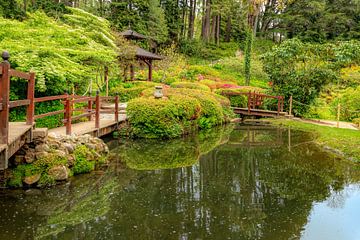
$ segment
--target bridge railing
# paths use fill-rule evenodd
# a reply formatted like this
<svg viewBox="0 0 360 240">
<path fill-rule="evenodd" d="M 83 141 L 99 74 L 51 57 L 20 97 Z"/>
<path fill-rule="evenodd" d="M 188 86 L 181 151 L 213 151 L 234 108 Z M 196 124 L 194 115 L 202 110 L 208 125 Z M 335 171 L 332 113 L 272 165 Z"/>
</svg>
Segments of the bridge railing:
<svg viewBox="0 0 360 240">
<path fill-rule="evenodd" d="M 27 73 L 11 69 L 9 61 L 8 61 L 10 57 L 8 52 L 3 52 L 2 57 L 3 61 L 0 65 L 0 128 L 0 144 L 8 144 L 9 128 L 9 110 L 16 107 L 27 106 L 26 115 L 27 115 L 26 120 L 27 118 L 26 124 L 32 125 L 34 121 L 34 99 L 35 77 L 35 73 Z M 9 95 L 10 95 L 10 77 L 16 77 L 21 79 L 25 79 L 28 83 L 27 94 L 27 99 L 14 101 L 10 101 Z"/>
<path fill-rule="evenodd" d="M 67 95 L 49 96 L 37 98 L 34 97 L 35 89 L 35 73 L 27 73 L 11 69 L 8 60 L 10 56 L 6 51 L 2 55 L 3 61 L 0 65 L 0 144 L 8 144 L 9 132 L 9 111 L 11 108 L 22 107 L 26 106 L 26 124 L 30 125 L 34 125 L 35 121 L 42 118 L 61 114 L 65 115 L 62 121 L 66 127 L 66 134 L 72 134 L 72 122 L 83 118 L 87 117 L 89 121 L 95 120 L 95 128 L 100 128 L 100 113 L 115 113 L 115 121 L 118 122 L 118 118 L 119 112 L 118 108 L 119 104 L 119 99 L 118 95 L 114 97 L 101 97 L 98 91 L 95 97 L 87 96 Z M 9 101 L 10 89 L 10 77 L 15 77 L 27 80 L 28 84 L 27 89 L 27 98 L 23 100 Z M 64 104 L 64 108 L 60 110 L 39 114 L 35 115 L 35 105 L 38 103 L 47 102 L 49 101 L 59 101 Z M 101 110 L 101 101 L 113 101 L 115 105 L 115 109 Z M 75 108 L 73 107 L 81 103 L 87 103 L 86 108 Z M 76 112 L 82 112 L 84 113 L 74 115 Z"/>
<path fill-rule="evenodd" d="M 237 96 L 241 95 L 247 97 L 247 108 L 249 115 L 251 112 L 251 110 L 255 110 L 262 106 L 265 99 L 273 99 L 277 100 L 277 111 L 278 115 L 282 112 L 284 111 L 284 97 L 282 96 L 275 96 L 263 94 L 249 91 L 250 92 L 228 92 L 224 91 L 221 95 L 228 96 Z"/>
</svg>

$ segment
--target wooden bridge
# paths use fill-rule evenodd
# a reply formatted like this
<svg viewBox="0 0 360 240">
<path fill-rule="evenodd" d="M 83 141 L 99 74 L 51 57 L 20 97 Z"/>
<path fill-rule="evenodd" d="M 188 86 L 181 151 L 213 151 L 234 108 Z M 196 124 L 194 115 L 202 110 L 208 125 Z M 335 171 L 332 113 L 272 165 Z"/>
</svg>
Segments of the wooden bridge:
<svg viewBox="0 0 360 240">
<path fill-rule="evenodd" d="M 273 96 L 254 92 L 248 91 L 250 92 L 223 92 L 222 95 L 227 96 L 243 96 L 248 99 L 247 100 L 247 107 L 243 108 L 237 107 L 233 107 L 233 111 L 237 114 L 244 116 L 249 116 L 272 117 L 283 117 L 288 116 L 288 112 L 284 112 L 284 97 L 282 96 Z M 276 111 L 272 110 L 260 109 L 263 105 L 265 99 L 274 99 L 277 103 L 277 107 Z"/>
<path fill-rule="evenodd" d="M 8 159 L 14 155 L 25 143 L 32 142 L 33 136 L 38 131 L 35 127 L 35 121 L 42 118 L 57 115 L 63 115 L 62 122 L 65 126 L 49 130 L 52 132 L 61 135 L 69 135 L 74 134 L 78 135 L 85 134 L 89 134 L 99 137 L 111 133 L 117 129 L 119 123 L 125 120 L 126 116 L 119 113 L 119 100 L 118 96 L 112 97 L 101 97 L 98 91 L 95 97 L 89 96 L 78 96 L 65 94 L 58 96 L 49 96 L 38 98 L 34 98 L 35 88 L 35 74 L 22 72 L 10 68 L 9 60 L 9 54 L 5 51 L 2 55 L 3 61 L 0 65 L 0 170 L 8 168 Z M 23 100 L 9 101 L 10 89 L 10 78 L 12 77 L 27 80 L 27 98 Z M 35 110 L 36 104 L 50 101 L 56 101 L 63 104 L 63 109 L 55 111 L 35 115 Z M 22 122 L 9 122 L 9 110 L 18 107 L 26 107 L 26 121 Z M 106 109 L 102 108 L 103 102 L 112 102 L 113 107 Z"/>
</svg>

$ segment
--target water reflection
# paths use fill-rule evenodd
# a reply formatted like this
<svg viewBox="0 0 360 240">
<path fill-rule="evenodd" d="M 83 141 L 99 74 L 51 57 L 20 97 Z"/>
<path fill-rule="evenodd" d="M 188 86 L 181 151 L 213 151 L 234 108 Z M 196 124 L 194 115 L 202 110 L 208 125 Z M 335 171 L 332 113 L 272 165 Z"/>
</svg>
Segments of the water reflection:
<svg viewBox="0 0 360 240">
<path fill-rule="evenodd" d="M 193 136 L 168 142 L 138 141 L 124 141 L 112 152 L 132 169 L 123 170 L 116 168 L 109 169 L 104 175 L 88 175 L 60 188 L 44 191 L 37 194 L 5 193 L 1 197 L 2 209 L 8 209 L 0 213 L 0 239 L 200 239 L 318 239 L 322 232 L 327 231 L 327 236 L 342 236 L 341 239 L 356 239 L 358 232 L 340 226 L 325 229 L 322 218 L 326 217 L 328 224 L 335 224 L 341 213 L 344 217 L 342 223 L 351 226 L 360 225 L 360 220 L 351 213 L 358 213 L 360 204 L 359 169 L 355 165 L 339 159 L 323 151 L 313 144 L 310 134 L 286 129 L 264 127 L 238 126 L 218 129 Z M 342 235 L 331 234 L 333 230 L 338 232 L 340 227 Z"/>
</svg>

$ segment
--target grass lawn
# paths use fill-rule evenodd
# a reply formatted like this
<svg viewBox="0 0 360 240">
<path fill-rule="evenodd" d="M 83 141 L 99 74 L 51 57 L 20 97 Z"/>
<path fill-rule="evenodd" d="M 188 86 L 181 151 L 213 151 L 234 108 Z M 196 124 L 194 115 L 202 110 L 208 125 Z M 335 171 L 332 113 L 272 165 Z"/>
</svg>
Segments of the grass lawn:
<svg viewBox="0 0 360 240">
<path fill-rule="evenodd" d="M 360 162 L 360 131 L 348 129 L 341 129 L 324 126 L 315 125 L 310 123 L 305 123 L 297 121 L 285 119 L 275 119 L 270 121 L 276 125 L 289 126 L 295 129 L 306 131 L 314 133 L 316 139 L 315 141 L 322 146 L 330 147 L 331 149 L 339 151 L 346 157 L 356 162 Z"/>
</svg>

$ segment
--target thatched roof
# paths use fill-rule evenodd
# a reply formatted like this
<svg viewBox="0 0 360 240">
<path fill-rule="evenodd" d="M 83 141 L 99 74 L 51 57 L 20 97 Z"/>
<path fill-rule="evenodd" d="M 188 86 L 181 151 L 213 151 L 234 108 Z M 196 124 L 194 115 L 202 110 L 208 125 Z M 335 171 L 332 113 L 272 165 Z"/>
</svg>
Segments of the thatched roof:
<svg viewBox="0 0 360 240">
<path fill-rule="evenodd" d="M 127 39 L 140 40 L 148 38 L 146 36 L 136 32 L 130 29 L 125 31 L 121 33 L 120 33 L 123 37 Z"/>
<path fill-rule="evenodd" d="M 142 59 L 157 60 L 161 60 L 165 58 L 163 57 L 158 55 L 147 51 L 139 47 L 138 47 L 136 51 L 136 57 Z"/>
</svg>

